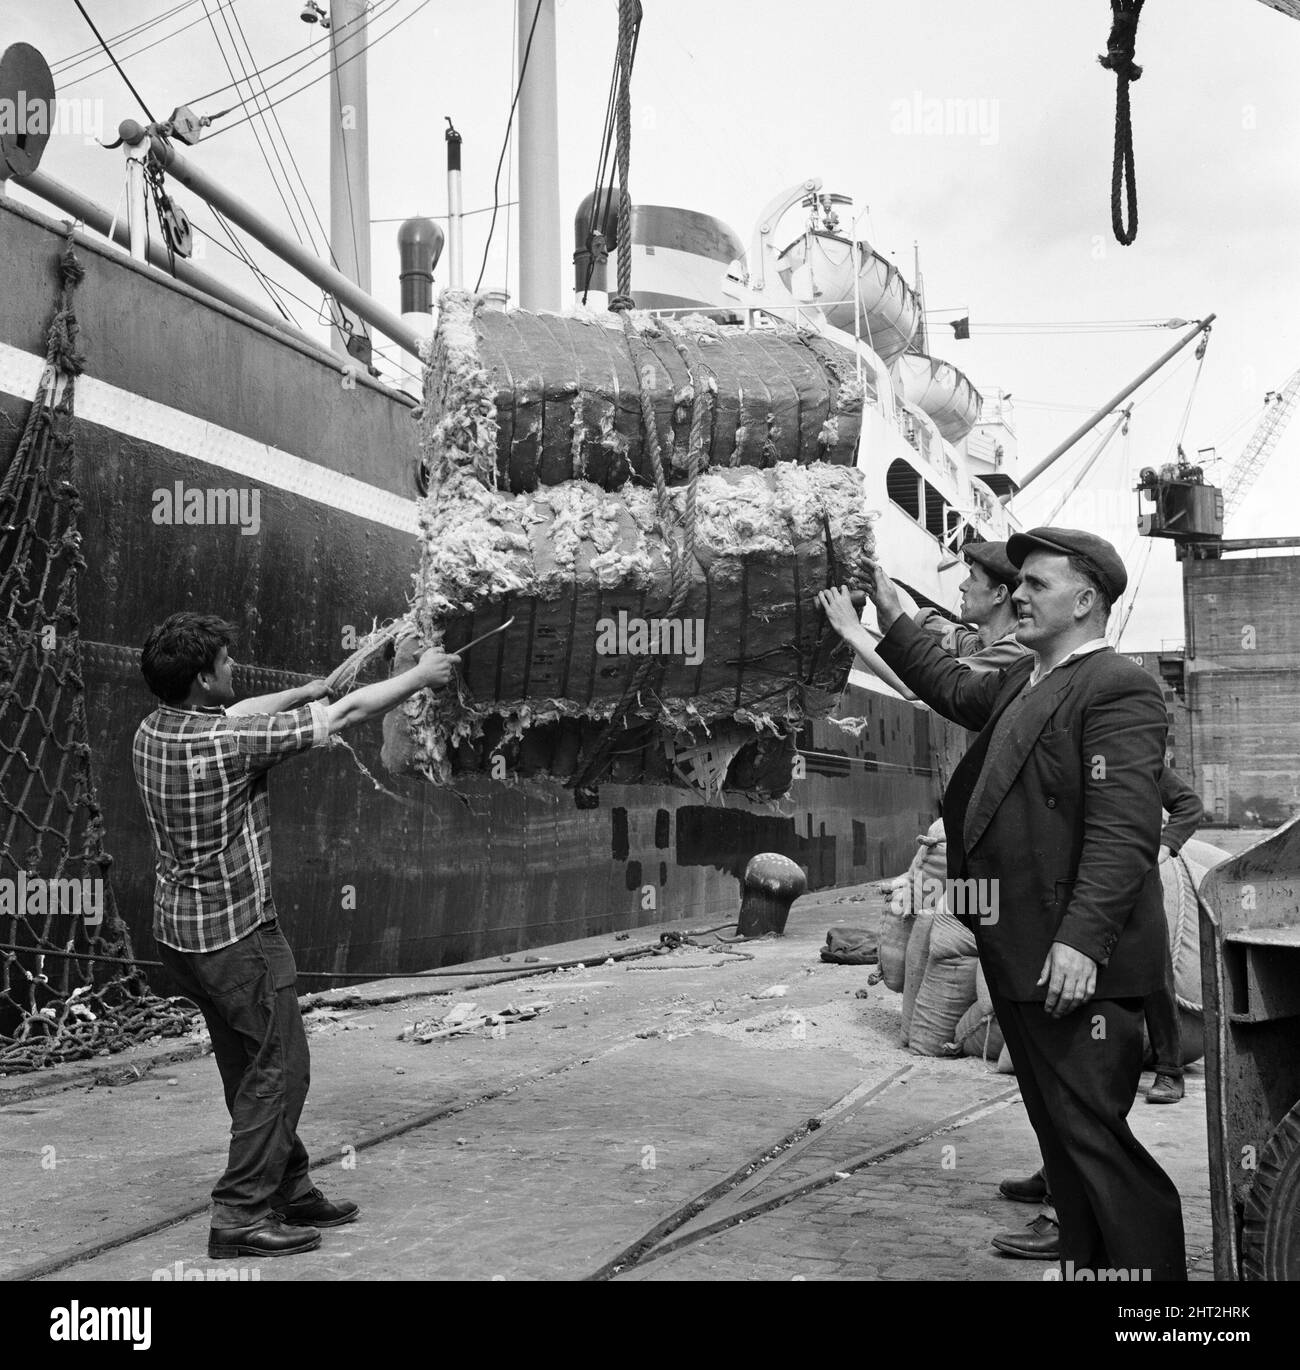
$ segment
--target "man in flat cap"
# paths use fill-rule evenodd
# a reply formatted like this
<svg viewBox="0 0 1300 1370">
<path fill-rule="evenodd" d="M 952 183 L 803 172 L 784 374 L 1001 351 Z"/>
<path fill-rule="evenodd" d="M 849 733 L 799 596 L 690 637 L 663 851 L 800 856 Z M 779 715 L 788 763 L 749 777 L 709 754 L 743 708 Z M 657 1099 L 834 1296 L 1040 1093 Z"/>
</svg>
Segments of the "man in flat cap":
<svg viewBox="0 0 1300 1370">
<path fill-rule="evenodd" d="M 1128 582 L 1122 562 L 1110 543 L 1085 531 L 1040 527 L 1011 537 L 1005 551 L 1022 576 L 1012 599 L 1018 614 L 1017 638 L 1032 654 L 998 672 L 971 672 L 903 614 L 895 586 L 878 566 L 871 595 L 883 635 L 877 649 L 883 660 L 933 709 L 980 734 L 956 770 L 942 800 L 950 879 L 988 881 L 977 905 L 997 912 L 971 920 L 993 1003 L 1051 1179 L 1060 1225 L 1060 1256 L 1067 1276 L 1124 1270 L 1133 1279 L 1186 1279 L 1182 1208 L 1173 1183 L 1133 1136 L 1125 1120 L 1139 1084 L 1142 1061 L 1142 1000 L 1161 983 L 1166 928 L 1157 862 L 1161 828 L 1160 784 L 1167 729 L 1165 705 L 1153 677 L 1106 645 L 1109 610 Z M 842 633 L 857 616 L 844 591 L 826 591 L 821 598 L 830 622 Z"/>
<path fill-rule="evenodd" d="M 969 542 L 961 550 L 971 572 L 958 588 L 962 595 L 958 622 L 933 607 L 920 608 L 913 616 L 915 623 L 933 635 L 944 648 L 971 670 L 996 670 L 1011 664 L 1028 651 L 1016 641 L 1017 617 L 1011 598 L 1019 577 L 1019 569 L 1008 560 L 1005 542 Z M 860 622 L 842 627 L 842 635 L 854 648 L 862 663 L 904 698 L 913 701 L 919 697 L 889 668 L 876 651 L 873 636 Z"/>
</svg>

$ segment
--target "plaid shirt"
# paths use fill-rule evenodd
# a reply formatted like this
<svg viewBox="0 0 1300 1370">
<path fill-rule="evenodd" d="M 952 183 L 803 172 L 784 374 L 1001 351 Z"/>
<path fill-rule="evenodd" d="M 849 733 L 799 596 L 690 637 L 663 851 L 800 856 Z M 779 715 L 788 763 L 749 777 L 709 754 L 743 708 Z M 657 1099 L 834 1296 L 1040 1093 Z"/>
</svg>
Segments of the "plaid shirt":
<svg viewBox="0 0 1300 1370">
<path fill-rule="evenodd" d="M 183 952 L 208 952 L 230 945 L 276 916 L 270 885 L 269 768 L 310 747 L 330 745 L 327 707 L 317 700 L 294 710 L 274 714 L 227 716 L 220 708 L 186 709 L 162 705 L 141 723 L 133 742 L 133 766 L 158 854 L 154 907 L 154 933 L 156 940 Z"/>
</svg>

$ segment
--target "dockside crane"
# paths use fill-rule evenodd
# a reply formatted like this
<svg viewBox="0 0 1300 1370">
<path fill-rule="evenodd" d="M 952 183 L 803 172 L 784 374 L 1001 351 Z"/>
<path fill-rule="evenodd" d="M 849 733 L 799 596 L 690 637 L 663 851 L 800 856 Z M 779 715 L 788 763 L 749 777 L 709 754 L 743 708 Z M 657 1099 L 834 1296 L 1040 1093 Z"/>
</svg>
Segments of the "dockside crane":
<svg viewBox="0 0 1300 1370">
<path fill-rule="evenodd" d="M 1248 443 L 1230 470 L 1224 484 L 1224 519 L 1230 520 L 1268 461 L 1294 414 L 1300 394 L 1300 368 L 1298 368 L 1279 391 L 1269 391 L 1265 397 L 1265 413 Z"/>
<path fill-rule="evenodd" d="M 1300 537 L 1224 539 L 1224 525 L 1238 509 L 1272 455 L 1300 403 L 1300 368 L 1296 369 L 1280 389 L 1265 394 L 1265 413 L 1242 452 L 1228 470 L 1221 487 L 1206 482 L 1202 468 L 1183 459 L 1158 468 L 1144 468 L 1139 477 L 1139 530 L 1143 535 L 1174 540 L 1178 560 L 1218 558 L 1223 552 L 1300 546 Z M 1144 511 L 1142 504 L 1144 499 L 1155 507 Z"/>
</svg>

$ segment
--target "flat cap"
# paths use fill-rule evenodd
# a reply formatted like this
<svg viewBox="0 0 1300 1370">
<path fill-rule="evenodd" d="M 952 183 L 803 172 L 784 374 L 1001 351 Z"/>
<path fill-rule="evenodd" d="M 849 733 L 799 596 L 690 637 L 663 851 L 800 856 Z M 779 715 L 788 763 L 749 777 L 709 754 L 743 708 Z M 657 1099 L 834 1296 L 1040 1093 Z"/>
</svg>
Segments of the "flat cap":
<svg viewBox="0 0 1300 1370">
<path fill-rule="evenodd" d="M 961 550 L 963 557 L 970 562 L 979 565 L 994 579 L 1014 589 L 1019 579 L 1019 568 L 1008 558 L 1006 550 L 1007 544 L 1000 541 L 968 542 Z"/>
<path fill-rule="evenodd" d="M 1031 551 L 1042 550 L 1059 555 L 1078 557 L 1087 565 L 1113 604 L 1122 594 L 1128 583 L 1127 573 L 1115 547 L 1103 538 L 1087 531 L 1052 527 L 1040 527 L 1012 535 L 1006 545 L 1006 554 L 1013 565 L 1020 568 Z"/>
</svg>

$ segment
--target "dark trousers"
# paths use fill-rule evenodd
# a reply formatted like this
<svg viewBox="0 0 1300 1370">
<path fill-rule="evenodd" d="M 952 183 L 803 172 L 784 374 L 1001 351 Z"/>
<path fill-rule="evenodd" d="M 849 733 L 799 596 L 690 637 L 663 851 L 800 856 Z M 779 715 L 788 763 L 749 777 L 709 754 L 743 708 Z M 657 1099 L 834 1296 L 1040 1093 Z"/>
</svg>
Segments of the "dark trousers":
<svg viewBox="0 0 1300 1370">
<path fill-rule="evenodd" d="M 1139 1081 L 1142 1059 L 1142 1009 L 1140 1000 L 1094 1000 L 1058 1020 L 1047 1015 L 1041 1002 L 1007 1001 L 990 985 L 994 1008 L 1015 1068 L 1023 1101 L 1039 1141 L 1060 1225 L 1061 1262 L 1067 1271 L 1140 1271 L 1129 1278 L 1174 1281 L 1186 1279 L 1184 1232 L 1179 1196 L 1172 1182 L 1131 1133 L 1126 1121 Z"/>
<path fill-rule="evenodd" d="M 1183 1077 L 1181 1032 L 1176 995 L 1172 957 L 1166 940 L 1164 944 L 1163 978 L 1161 988 L 1144 999 L 1144 1012 L 1147 1033 L 1154 1058 L 1154 1071 L 1179 1079 Z"/>
<path fill-rule="evenodd" d="M 295 1132 L 309 1087 L 309 1053 L 296 992 L 296 968 L 292 952 L 275 922 L 265 923 L 234 944 L 208 953 L 185 953 L 159 943 L 159 955 L 185 995 L 199 1006 L 207 1023 L 232 1122 L 227 1168 L 213 1190 L 212 1226 L 231 1227 L 253 1223 L 268 1212 L 270 1201 L 291 1202 L 310 1190 L 308 1153 Z"/>
</svg>

